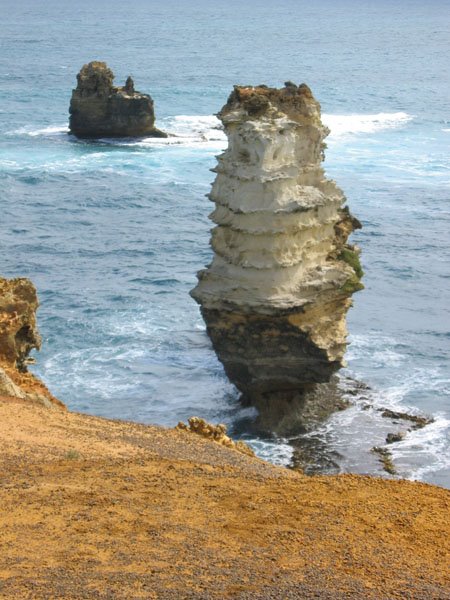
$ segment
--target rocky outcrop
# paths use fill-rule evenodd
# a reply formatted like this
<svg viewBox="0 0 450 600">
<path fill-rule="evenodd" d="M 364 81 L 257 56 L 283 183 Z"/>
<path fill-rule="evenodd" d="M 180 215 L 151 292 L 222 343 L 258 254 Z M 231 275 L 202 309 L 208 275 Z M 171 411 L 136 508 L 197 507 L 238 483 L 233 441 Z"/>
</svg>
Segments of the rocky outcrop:
<svg viewBox="0 0 450 600">
<path fill-rule="evenodd" d="M 218 159 L 215 178 L 209 198 L 216 204 L 210 217 L 217 226 L 212 230 L 211 243 L 215 256 L 208 268 L 198 273 L 198 284 L 191 294 L 199 304 L 214 348 L 230 379 L 251 403 L 263 405 L 277 396 L 289 401 L 294 395 L 309 396 L 316 385 L 327 382 L 342 365 L 346 344 L 346 314 L 351 304 L 351 295 L 363 287 L 360 281 L 362 274 L 356 247 L 346 242 L 349 234 L 361 225 L 344 206 L 345 196 L 333 181 L 325 178 L 321 163 L 324 157 L 324 140 L 329 130 L 321 123 L 320 106 L 306 85 L 297 86 L 289 82 L 281 89 L 236 86 L 219 115 L 228 138 L 228 148 Z"/>
<path fill-rule="evenodd" d="M 8 280 L 0 277 L 0 396 L 19 398 L 48 406 L 65 406 L 49 392 L 45 385 L 27 370 L 27 365 L 34 361 L 28 357 L 31 350 L 41 348 L 41 338 L 37 330 L 36 313 L 38 302 L 36 290 L 30 280 L 22 278 Z"/>
<path fill-rule="evenodd" d="M 191 417 L 188 421 L 188 425 L 182 422 L 179 422 L 175 429 L 182 431 L 186 431 L 197 434 L 202 437 L 213 441 L 219 444 L 236 450 L 241 453 L 251 456 L 255 456 L 254 452 L 248 445 L 241 441 L 234 441 L 227 435 L 227 427 L 223 424 L 212 425 L 203 419 L 198 417 Z"/>
<path fill-rule="evenodd" d="M 69 111 L 70 115 L 69 128 L 71 133 L 80 138 L 119 137 L 168 137 L 165 133 L 155 127 L 154 103 L 150 95 L 135 91 L 133 80 L 128 76 L 124 87 L 115 87 L 113 83 L 114 75 L 104 62 L 94 61 L 83 66 L 77 77 L 77 88 L 73 90 Z"/>
</svg>

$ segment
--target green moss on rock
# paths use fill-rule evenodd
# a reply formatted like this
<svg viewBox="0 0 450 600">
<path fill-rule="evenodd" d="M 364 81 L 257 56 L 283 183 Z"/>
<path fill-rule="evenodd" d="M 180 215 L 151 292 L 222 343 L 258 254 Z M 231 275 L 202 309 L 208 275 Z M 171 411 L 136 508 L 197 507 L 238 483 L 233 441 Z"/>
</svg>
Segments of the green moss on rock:
<svg viewBox="0 0 450 600">
<path fill-rule="evenodd" d="M 337 258 L 344 261 L 352 267 L 356 275 L 360 280 L 364 274 L 360 261 L 358 252 L 349 248 L 344 248 Z"/>
<path fill-rule="evenodd" d="M 361 282 L 358 276 L 356 274 L 349 277 L 344 284 L 340 289 L 340 291 L 346 294 L 350 295 L 365 288 Z"/>
</svg>

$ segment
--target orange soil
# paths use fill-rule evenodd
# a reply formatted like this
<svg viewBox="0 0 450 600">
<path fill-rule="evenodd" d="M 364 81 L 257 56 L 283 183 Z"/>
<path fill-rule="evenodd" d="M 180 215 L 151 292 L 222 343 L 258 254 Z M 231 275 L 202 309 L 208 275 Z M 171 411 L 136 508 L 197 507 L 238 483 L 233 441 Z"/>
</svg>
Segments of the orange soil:
<svg viewBox="0 0 450 600">
<path fill-rule="evenodd" d="M 348 475 L 310 478 L 266 463 L 187 432 L 102 419 L 38 406 L 4 397 L 0 399 L 0 598 L 91 599 L 267 599 L 350 598 L 373 599 L 450 599 L 449 554 L 449 491 L 425 484 Z"/>
<path fill-rule="evenodd" d="M 18 371 L 15 367 L 7 363 L 7 361 L 0 359 L 0 367 L 13 382 L 16 385 L 26 394 L 29 396 L 29 400 L 38 404 L 42 404 L 42 402 L 32 397 L 37 395 L 47 399 L 50 403 L 54 404 L 62 409 L 65 409 L 65 405 L 51 393 L 41 380 L 29 371 L 23 373 Z"/>
</svg>

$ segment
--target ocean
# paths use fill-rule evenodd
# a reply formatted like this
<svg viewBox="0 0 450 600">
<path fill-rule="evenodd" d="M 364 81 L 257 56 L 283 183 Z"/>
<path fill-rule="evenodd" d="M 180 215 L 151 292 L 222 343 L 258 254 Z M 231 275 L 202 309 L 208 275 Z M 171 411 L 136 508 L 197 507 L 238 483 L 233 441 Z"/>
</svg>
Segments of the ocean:
<svg viewBox="0 0 450 600">
<path fill-rule="evenodd" d="M 40 295 L 39 324 L 44 343 L 33 371 L 73 410 L 111 417 L 170 426 L 193 415 L 228 424 L 231 434 L 248 441 L 260 456 L 279 464 L 291 465 L 294 450 L 308 456 L 310 472 L 355 472 L 387 476 L 370 448 L 385 445 L 385 435 L 401 426 L 381 416 L 381 408 L 431 416 L 433 423 L 388 446 L 399 476 L 450 487 L 450 323 L 449 314 L 450 84 L 448 67 L 450 11 L 449 0 L 348 0 L 220 2 L 216 0 L 116 1 L 0 0 L 2 19 L 0 45 L 0 274 L 31 277 Z M 188 296 L 196 281 L 196 272 L 211 260 L 208 192 L 213 176 L 210 171 L 227 142 L 215 116 L 236 84 L 265 84 L 278 87 L 288 80 L 307 83 L 322 106 L 324 122 L 330 127 L 325 170 L 345 192 L 351 209 L 364 226 L 352 238 L 362 249 L 365 290 L 356 294 L 348 316 L 349 346 L 344 374 L 371 386 L 354 397 L 353 407 L 335 414 L 315 431 L 288 439 L 254 432 L 255 410 L 242 407 L 211 347 L 196 303 Z M 167 139 L 78 141 L 67 133 L 69 100 L 80 66 L 92 60 L 106 60 L 120 86 L 131 73 L 137 89 L 154 97 L 158 126 L 179 136 Z"/>
</svg>

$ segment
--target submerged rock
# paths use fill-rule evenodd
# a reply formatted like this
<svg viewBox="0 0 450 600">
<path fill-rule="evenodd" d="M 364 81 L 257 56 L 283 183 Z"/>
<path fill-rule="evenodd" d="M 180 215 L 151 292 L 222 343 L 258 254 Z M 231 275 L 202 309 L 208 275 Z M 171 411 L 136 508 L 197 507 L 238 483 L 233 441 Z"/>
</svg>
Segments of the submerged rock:
<svg viewBox="0 0 450 600">
<path fill-rule="evenodd" d="M 406 432 L 401 431 L 403 432 L 391 432 L 387 434 L 386 439 L 386 443 L 389 444 L 395 443 L 401 441 L 405 438 L 406 434 Z"/>
<path fill-rule="evenodd" d="M 374 453 L 378 455 L 379 461 L 383 467 L 384 471 L 385 471 L 391 475 L 396 475 L 397 473 L 392 457 L 392 453 L 388 449 L 381 447 L 375 446 L 370 450 Z"/>
<path fill-rule="evenodd" d="M 219 115 L 228 138 L 228 148 L 218 159 L 218 164 L 213 171 L 217 174 L 209 197 L 216 205 L 210 217 L 216 226 L 212 231 L 211 242 L 214 252 L 213 262 L 198 274 L 198 286 L 190 293 L 199 304 L 214 348 L 230 379 L 251 403 L 262 407 L 282 398 L 284 403 L 305 394 L 312 400 L 317 385 L 329 382 L 333 374 L 342 366 L 346 345 L 346 314 L 352 302 L 351 295 L 362 288 L 358 248 L 346 242 L 350 233 L 361 226 L 344 205 L 346 198 L 333 181 L 325 178 L 321 163 L 325 146 L 323 140 L 329 132 L 321 121 L 319 104 L 305 84 L 298 86 L 289 82 L 282 89 L 236 86 Z"/>
<path fill-rule="evenodd" d="M 0 277 L 0 396 L 12 397 L 30 401 L 49 406 L 65 406 L 47 390 L 44 384 L 27 370 L 27 365 L 35 360 L 28 358 L 31 350 L 41 348 L 41 338 L 37 330 L 36 313 L 38 302 L 36 290 L 31 281 L 25 278 L 20 278 L 8 280 Z"/>
<path fill-rule="evenodd" d="M 391 419 L 395 422 L 400 420 L 409 421 L 413 423 L 411 429 L 420 429 L 434 422 L 434 418 L 418 415 L 414 415 L 409 413 L 403 412 L 394 411 L 390 409 L 384 409 L 380 408 L 382 409 L 378 409 L 381 413 L 382 417 Z"/>
<path fill-rule="evenodd" d="M 94 61 L 83 66 L 77 77 L 77 88 L 73 90 L 69 109 L 70 115 L 69 128 L 71 133 L 80 138 L 119 137 L 167 137 L 167 134 L 155 127 L 154 103 L 150 95 L 135 91 L 132 78 L 128 77 L 124 87 L 115 87 L 113 83 L 114 75 L 104 62 Z"/>
</svg>

